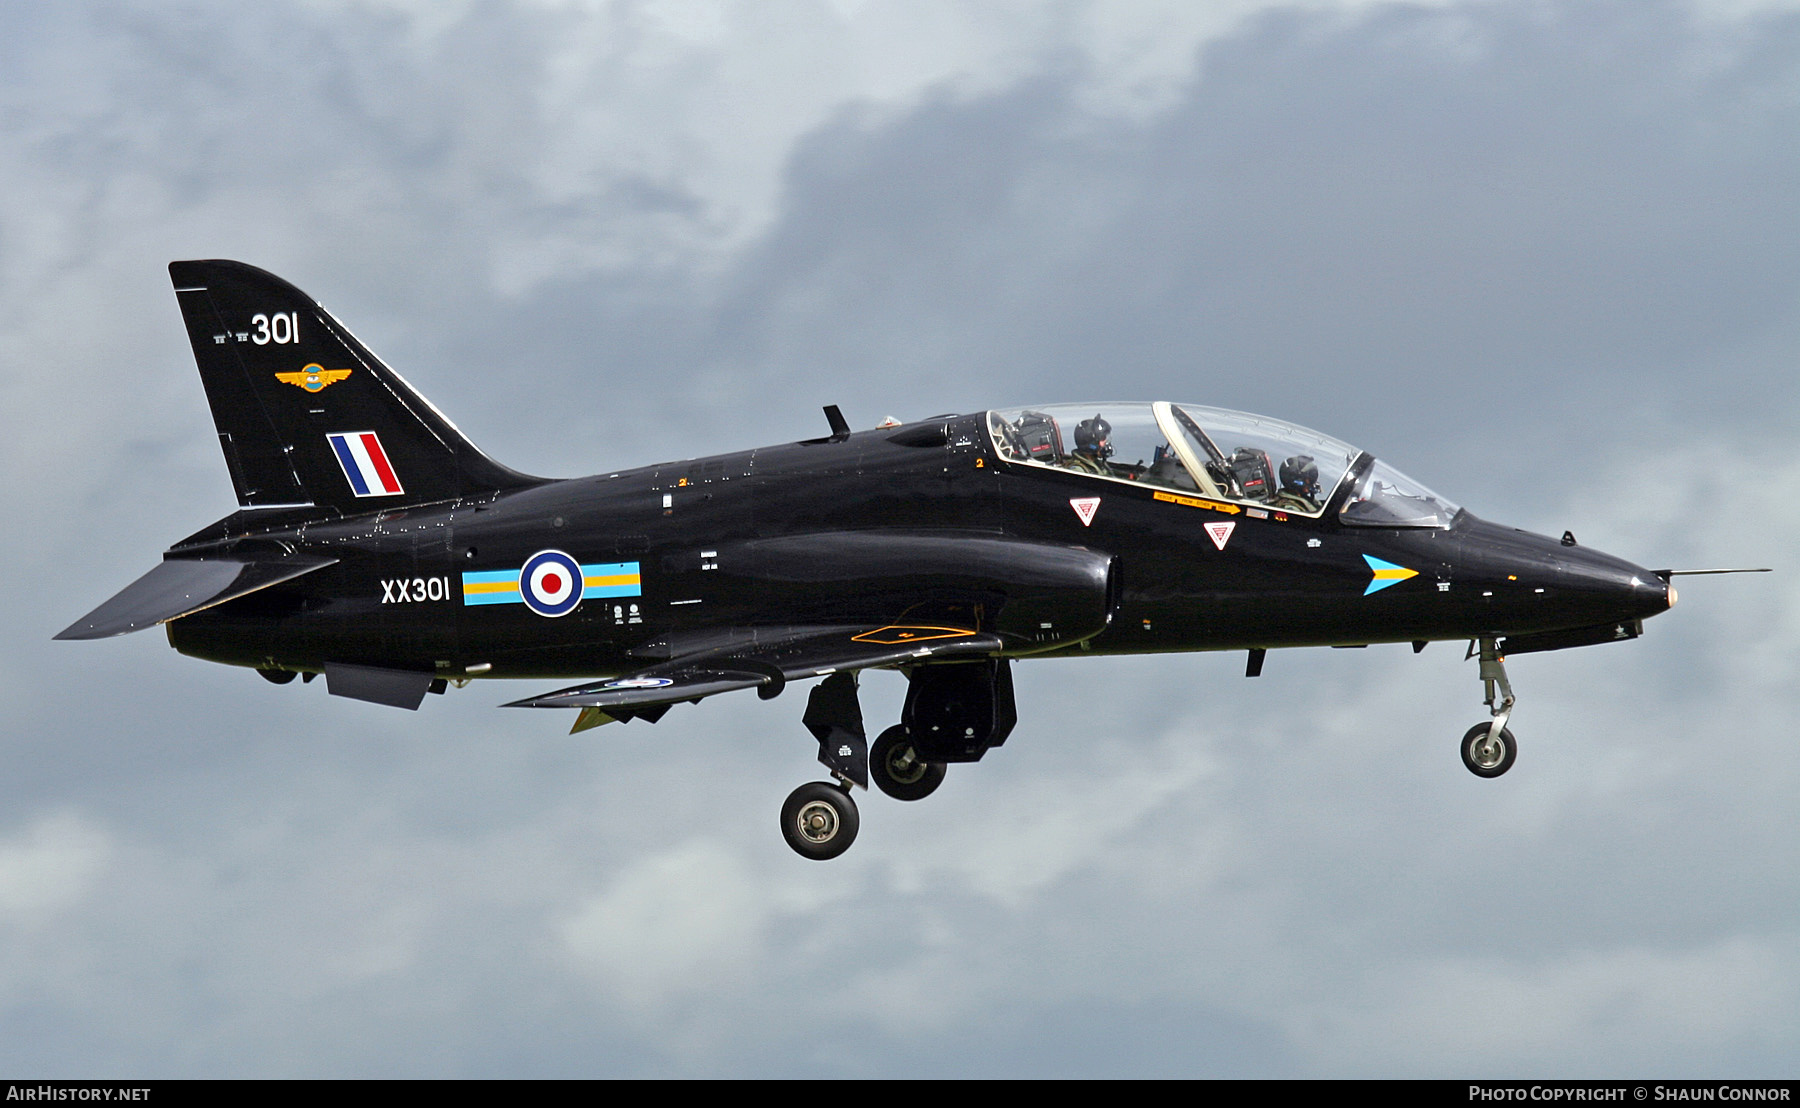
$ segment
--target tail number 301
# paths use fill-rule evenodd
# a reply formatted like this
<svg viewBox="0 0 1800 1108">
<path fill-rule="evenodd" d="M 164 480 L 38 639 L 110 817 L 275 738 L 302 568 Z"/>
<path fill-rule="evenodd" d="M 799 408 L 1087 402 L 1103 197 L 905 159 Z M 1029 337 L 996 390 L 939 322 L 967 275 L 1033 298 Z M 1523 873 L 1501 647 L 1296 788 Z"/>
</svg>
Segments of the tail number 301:
<svg viewBox="0 0 1800 1108">
<path fill-rule="evenodd" d="M 253 328 L 250 338 L 257 345 L 276 344 L 286 344 L 298 342 L 298 333 L 299 329 L 297 312 L 268 314 L 260 313 L 253 316 L 250 321 Z"/>
</svg>

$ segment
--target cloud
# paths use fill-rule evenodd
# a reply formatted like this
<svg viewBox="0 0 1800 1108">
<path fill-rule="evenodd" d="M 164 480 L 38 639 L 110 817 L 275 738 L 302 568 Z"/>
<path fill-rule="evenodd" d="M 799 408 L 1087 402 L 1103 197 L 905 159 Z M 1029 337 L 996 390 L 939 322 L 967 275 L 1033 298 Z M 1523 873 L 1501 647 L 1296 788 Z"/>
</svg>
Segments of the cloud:
<svg viewBox="0 0 1800 1108">
<path fill-rule="evenodd" d="M 561 940 L 581 965 L 599 978 L 613 998 L 632 1008 L 655 1009 L 671 1002 L 686 1003 L 700 996 L 737 993 L 760 977 L 753 952 L 771 943 L 770 929 L 779 923 L 797 925 L 808 913 L 827 908 L 833 898 L 784 882 L 759 878 L 750 858 L 715 839 L 698 839 L 633 863 L 603 890 L 583 901 L 559 929 Z"/>
<path fill-rule="evenodd" d="M 44 817 L 0 844 L 0 918 L 15 925 L 39 925 L 83 901 L 94 889 L 110 861 L 111 847 L 109 835 L 72 812 Z"/>
<path fill-rule="evenodd" d="M 1445 1077 L 1471 1074 L 1534 1076 L 1549 1071 L 1568 1076 L 1597 1078 L 1691 1064 L 1691 1058 L 1764 1040 L 1772 1026 L 1790 1026 L 1797 1017 L 1792 938 L 1774 944 L 1739 938 L 1692 951 L 1612 950 L 1559 959 L 1544 965 L 1522 965 L 1483 957 L 1477 930 L 1467 957 L 1411 967 L 1373 987 L 1361 1010 L 1295 1013 L 1292 1034 L 1331 1045 L 1332 1066 L 1367 1073 L 1366 1060 L 1403 1050 L 1430 1061 L 1423 1072 Z"/>
</svg>

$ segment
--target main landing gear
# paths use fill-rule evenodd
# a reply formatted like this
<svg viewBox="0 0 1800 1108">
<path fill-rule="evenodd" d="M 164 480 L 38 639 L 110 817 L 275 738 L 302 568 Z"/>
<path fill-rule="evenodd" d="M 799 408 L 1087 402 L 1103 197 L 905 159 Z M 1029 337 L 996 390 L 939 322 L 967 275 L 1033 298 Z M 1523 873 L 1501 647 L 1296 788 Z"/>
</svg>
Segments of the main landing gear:
<svg viewBox="0 0 1800 1108">
<path fill-rule="evenodd" d="M 1017 720 L 1008 661 L 987 659 L 979 661 L 918 667 L 912 671 L 901 723 L 882 732 L 870 750 L 858 701 L 856 677 L 851 673 L 833 673 L 811 691 L 803 722 L 820 745 L 819 758 L 834 780 L 808 783 L 791 792 L 781 810 L 781 831 L 789 846 L 803 857 L 822 861 L 839 856 L 855 841 L 860 819 L 851 789 L 875 784 L 883 793 L 903 801 L 921 800 L 936 790 L 946 777 L 948 762 L 975 762 L 991 747 L 1001 745 Z"/>
<path fill-rule="evenodd" d="M 878 737 L 870 753 L 870 773 L 877 787 L 888 796 L 904 801 L 919 801 L 934 792 L 947 776 L 946 763 L 926 761 L 919 753 L 903 724 L 888 728 Z"/>
<path fill-rule="evenodd" d="M 1470 646 L 1472 655 L 1478 648 L 1480 673 L 1486 692 L 1486 701 L 1492 716 L 1490 721 L 1476 725 L 1465 734 L 1461 742 L 1461 756 L 1466 767 L 1477 776 L 1491 778 L 1504 774 L 1513 766 L 1517 753 L 1516 741 L 1506 725 L 1516 701 L 1495 638 L 1487 637 Z"/>
<path fill-rule="evenodd" d="M 855 673 L 839 672 L 828 677 L 812 690 L 802 722 L 820 744 L 819 759 L 832 774 L 832 782 L 810 782 L 791 792 L 781 809 L 781 830 L 789 846 L 803 857 L 822 861 L 837 857 L 852 845 L 859 829 L 859 815 L 851 793 L 852 785 L 868 786 L 867 744 L 858 697 Z"/>
</svg>

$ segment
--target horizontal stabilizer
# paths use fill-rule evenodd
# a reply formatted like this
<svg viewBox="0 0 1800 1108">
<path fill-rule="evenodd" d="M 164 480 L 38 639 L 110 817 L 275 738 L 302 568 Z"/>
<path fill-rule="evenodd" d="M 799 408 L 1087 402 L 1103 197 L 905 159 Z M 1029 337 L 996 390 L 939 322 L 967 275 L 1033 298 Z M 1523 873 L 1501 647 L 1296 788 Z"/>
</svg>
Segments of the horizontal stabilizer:
<svg viewBox="0 0 1800 1108">
<path fill-rule="evenodd" d="M 335 563 L 339 559 L 320 555 L 292 554 L 284 556 L 265 555 L 256 557 L 217 556 L 200 559 L 169 559 L 157 566 L 78 621 L 56 635 L 55 639 L 96 639 L 128 633 L 183 616 L 280 583 Z"/>
<path fill-rule="evenodd" d="M 996 634 L 946 627 L 854 626 L 809 628 L 785 639 L 681 657 L 620 677 L 545 694 L 504 705 L 514 707 L 637 708 L 696 699 L 739 689 L 780 684 L 846 670 L 857 670 L 944 657 L 995 655 L 1003 646 Z"/>
</svg>

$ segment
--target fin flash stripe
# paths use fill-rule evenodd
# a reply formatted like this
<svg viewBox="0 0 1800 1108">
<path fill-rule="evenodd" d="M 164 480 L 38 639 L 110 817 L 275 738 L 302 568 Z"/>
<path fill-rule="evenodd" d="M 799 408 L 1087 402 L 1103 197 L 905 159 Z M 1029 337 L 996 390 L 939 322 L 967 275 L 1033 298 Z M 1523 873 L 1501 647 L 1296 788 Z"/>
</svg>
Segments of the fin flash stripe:
<svg viewBox="0 0 1800 1108">
<path fill-rule="evenodd" d="M 375 432 L 371 430 L 328 434 L 327 439 L 356 497 L 399 495 L 404 491 Z"/>
</svg>

